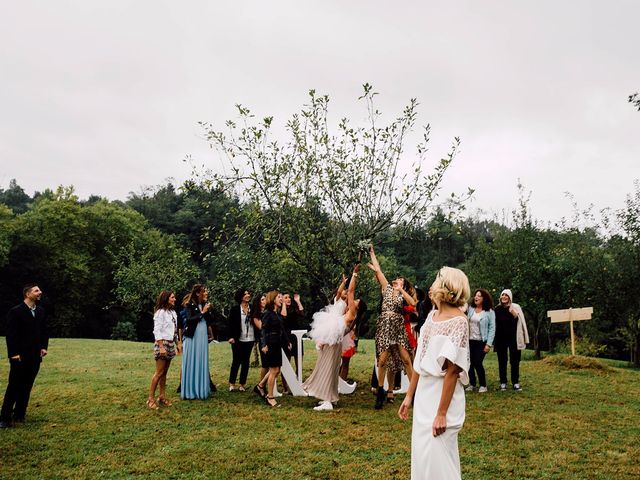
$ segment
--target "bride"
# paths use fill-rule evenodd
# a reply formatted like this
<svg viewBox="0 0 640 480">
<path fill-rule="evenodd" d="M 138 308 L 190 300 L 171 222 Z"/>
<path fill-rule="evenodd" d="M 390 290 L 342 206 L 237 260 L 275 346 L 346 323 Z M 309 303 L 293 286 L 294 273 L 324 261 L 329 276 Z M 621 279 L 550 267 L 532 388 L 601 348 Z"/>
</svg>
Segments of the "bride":
<svg viewBox="0 0 640 480">
<path fill-rule="evenodd" d="M 458 434 L 465 420 L 465 395 L 463 384 L 468 384 L 469 354 L 469 339 L 467 318 L 459 309 L 471 295 L 467 276 L 460 270 L 443 266 L 431 288 L 432 298 L 438 309 L 430 313 L 421 329 L 414 364 L 414 371 L 408 391 L 398 413 L 401 419 L 406 420 L 413 402 L 414 407 L 412 433 L 412 447 L 411 480 L 437 479 L 445 480 L 461 478 L 458 445 Z"/>
</svg>

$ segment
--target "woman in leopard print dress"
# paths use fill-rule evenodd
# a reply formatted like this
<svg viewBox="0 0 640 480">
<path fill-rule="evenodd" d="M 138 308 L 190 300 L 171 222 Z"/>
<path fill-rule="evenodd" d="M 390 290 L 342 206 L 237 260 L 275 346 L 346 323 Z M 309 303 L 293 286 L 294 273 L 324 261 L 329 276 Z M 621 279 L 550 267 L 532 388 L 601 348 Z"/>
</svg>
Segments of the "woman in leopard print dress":
<svg viewBox="0 0 640 480">
<path fill-rule="evenodd" d="M 409 293 L 412 289 L 410 283 L 404 277 L 397 277 L 390 284 L 382 272 L 372 245 L 370 251 L 371 262 L 368 266 L 373 270 L 380 285 L 383 298 L 381 312 L 376 328 L 375 338 L 378 367 L 378 388 L 376 398 L 375 409 L 381 409 L 384 404 L 386 393 L 384 389 L 384 381 L 387 370 L 398 371 L 404 368 L 407 375 L 410 379 L 413 372 L 410 352 L 410 345 L 403 321 L 402 312 L 403 302 L 415 306 L 416 302 L 415 298 Z M 389 385 L 390 390 L 393 385 Z"/>
</svg>

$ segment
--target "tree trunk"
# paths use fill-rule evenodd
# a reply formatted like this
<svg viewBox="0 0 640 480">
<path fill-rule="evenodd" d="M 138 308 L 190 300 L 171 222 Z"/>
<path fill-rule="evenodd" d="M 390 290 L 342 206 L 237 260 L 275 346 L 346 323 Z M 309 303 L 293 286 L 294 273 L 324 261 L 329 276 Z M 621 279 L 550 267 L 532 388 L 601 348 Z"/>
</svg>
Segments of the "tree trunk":
<svg viewBox="0 0 640 480">
<path fill-rule="evenodd" d="M 534 357 L 537 361 L 541 359 L 540 335 L 540 331 L 542 324 L 542 322 L 539 315 L 534 315 L 533 317 L 535 322 L 534 327 L 534 348 L 535 350 Z"/>
</svg>

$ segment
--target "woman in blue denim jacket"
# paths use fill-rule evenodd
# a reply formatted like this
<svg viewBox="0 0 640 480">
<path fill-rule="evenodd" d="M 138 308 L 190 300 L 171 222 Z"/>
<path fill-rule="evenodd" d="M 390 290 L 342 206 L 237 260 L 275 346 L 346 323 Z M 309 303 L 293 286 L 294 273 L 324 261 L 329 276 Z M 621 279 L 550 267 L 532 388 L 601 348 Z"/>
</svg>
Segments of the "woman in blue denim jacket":
<svg viewBox="0 0 640 480">
<path fill-rule="evenodd" d="M 478 392 L 483 393 L 487 392 L 486 376 L 483 364 L 484 357 L 490 350 L 493 344 L 495 333 L 495 314 L 493 310 L 493 301 L 489 292 L 484 289 L 477 289 L 472 298 L 472 305 L 468 306 L 467 314 L 469 325 L 470 364 L 469 375 L 470 384 L 466 391 L 473 391 L 476 386 L 476 372 L 478 379 L 479 387 Z"/>
</svg>

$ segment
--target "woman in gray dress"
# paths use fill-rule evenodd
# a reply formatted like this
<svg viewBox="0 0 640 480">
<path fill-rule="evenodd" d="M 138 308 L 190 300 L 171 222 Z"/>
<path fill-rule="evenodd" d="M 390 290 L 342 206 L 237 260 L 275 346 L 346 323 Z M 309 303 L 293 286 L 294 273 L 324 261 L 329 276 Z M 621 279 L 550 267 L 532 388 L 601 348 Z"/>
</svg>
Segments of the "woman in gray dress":
<svg viewBox="0 0 640 480">
<path fill-rule="evenodd" d="M 303 384 L 303 388 L 309 395 L 317 398 L 322 402 L 313 409 L 319 411 L 333 410 L 333 403 L 338 401 L 338 389 L 343 337 L 351 328 L 358 315 L 359 308 L 361 303 L 360 299 L 355 299 L 355 287 L 359 269 L 359 263 L 354 268 L 347 292 L 347 302 L 339 299 L 333 304 L 326 307 L 321 311 L 314 314 L 313 321 L 309 335 L 316 343 L 318 354 L 317 362 L 311 375 Z"/>
</svg>

